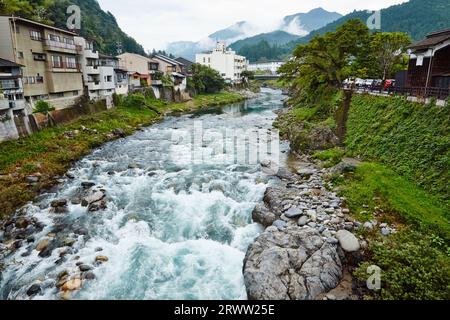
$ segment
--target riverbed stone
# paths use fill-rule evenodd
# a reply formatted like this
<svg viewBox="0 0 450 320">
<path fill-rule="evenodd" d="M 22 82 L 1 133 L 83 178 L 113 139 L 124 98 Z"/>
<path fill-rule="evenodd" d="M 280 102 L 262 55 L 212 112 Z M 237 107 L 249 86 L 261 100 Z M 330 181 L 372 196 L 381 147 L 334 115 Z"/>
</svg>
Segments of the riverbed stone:
<svg viewBox="0 0 450 320">
<path fill-rule="evenodd" d="M 299 226 L 305 226 L 308 222 L 308 218 L 307 216 L 303 216 L 299 218 L 298 223 Z"/>
<path fill-rule="evenodd" d="M 359 250 L 360 250 L 360 245 L 358 239 L 350 232 L 346 230 L 339 230 L 336 235 L 336 237 L 338 240 L 342 248 L 345 252 L 355 252 Z"/>
<path fill-rule="evenodd" d="M 62 285 L 61 289 L 64 291 L 74 291 L 79 290 L 82 286 L 82 280 L 77 278 L 76 278 L 69 280 Z"/>
<path fill-rule="evenodd" d="M 244 278 L 249 299 L 254 300 L 309 300 L 314 299 L 319 295 L 329 291 L 337 286 L 342 276 L 342 264 L 337 245 L 325 242 L 317 231 L 311 228 L 288 227 L 282 231 L 271 227 L 258 237 L 248 250 L 244 262 Z"/>
<path fill-rule="evenodd" d="M 293 219 L 301 216 L 303 212 L 302 211 L 300 208 L 296 207 L 292 207 L 287 211 L 283 214 L 287 217 Z"/>
<path fill-rule="evenodd" d="M 32 287 L 31 285 L 27 291 L 27 295 L 30 296 L 34 296 L 41 293 L 41 285 L 39 284 L 33 284 Z"/>
<path fill-rule="evenodd" d="M 48 239 L 44 239 L 42 240 L 37 244 L 36 249 L 37 251 L 41 252 L 45 249 L 47 248 L 50 243 L 50 240 Z"/>
<path fill-rule="evenodd" d="M 259 223 L 265 227 L 267 227 L 273 224 L 278 218 L 279 217 L 269 210 L 266 206 L 257 204 L 259 205 L 256 205 L 252 213 L 252 215 L 253 221 Z"/>
</svg>

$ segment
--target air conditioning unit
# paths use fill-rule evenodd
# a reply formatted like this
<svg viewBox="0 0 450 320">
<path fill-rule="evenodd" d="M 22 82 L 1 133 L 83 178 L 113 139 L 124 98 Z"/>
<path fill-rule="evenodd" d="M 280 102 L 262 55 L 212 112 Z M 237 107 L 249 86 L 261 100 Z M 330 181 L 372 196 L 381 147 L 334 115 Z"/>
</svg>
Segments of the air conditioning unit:
<svg viewBox="0 0 450 320">
<path fill-rule="evenodd" d="M 9 107 L 12 109 L 16 107 L 16 102 L 14 101 L 9 101 Z"/>
</svg>

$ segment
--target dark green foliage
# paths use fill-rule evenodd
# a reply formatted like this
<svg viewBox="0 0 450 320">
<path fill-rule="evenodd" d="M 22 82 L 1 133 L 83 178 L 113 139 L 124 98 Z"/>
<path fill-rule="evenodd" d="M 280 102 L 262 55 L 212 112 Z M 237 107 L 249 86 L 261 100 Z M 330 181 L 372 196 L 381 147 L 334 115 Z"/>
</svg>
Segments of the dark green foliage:
<svg viewBox="0 0 450 320">
<path fill-rule="evenodd" d="M 355 95 L 352 102 L 347 127 L 346 145 L 351 151 L 365 158 L 383 162 L 394 168 L 399 173 L 415 181 L 431 193 L 441 195 L 444 200 L 449 201 L 450 189 L 449 181 L 450 149 L 450 114 L 448 107 L 430 106 L 409 102 L 401 98 L 380 97 L 365 95 Z"/>
<path fill-rule="evenodd" d="M 48 115 L 50 111 L 56 110 L 55 109 L 49 102 L 42 100 L 37 100 L 35 104 L 35 109 L 34 107 L 33 113 L 41 113 L 45 115 Z"/>
<path fill-rule="evenodd" d="M 382 289 L 377 292 L 373 291 L 368 298 L 375 298 L 387 300 L 446 300 L 450 299 L 450 258 L 447 254 L 448 250 L 442 239 L 434 235 L 424 235 L 424 232 L 412 231 L 403 231 L 391 238 L 375 241 L 371 246 L 372 258 L 367 262 L 363 263 L 357 270 L 356 274 L 361 280 L 366 281 L 368 276 L 367 269 L 370 265 L 376 265 L 382 269 L 381 278 Z"/>
<path fill-rule="evenodd" d="M 278 44 L 271 45 L 268 41 L 262 40 L 255 44 L 245 44 L 238 50 L 238 54 L 245 56 L 251 62 L 257 62 L 257 61 L 261 62 L 273 60 L 279 60 L 283 55 L 287 55 L 290 51 L 290 48 L 288 49 L 278 45 Z"/>
<path fill-rule="evenodd" d="M 191 67 L 192 77 L 188 78 L 188 88 L 196 94 L 207 93 L 215 93 L 221 91 L 225 87 L 225 83 L 223 79 L 219 73 L 215 70 L 206 66 L 199 64 L 193 64 Z"/>
<path fill-rule="evenodd" d="M 415 41 L 423 40 L 428 33 L 446 28 L 450 28 L 450 1 L 446 0 L 434 0 L 431 2 L 427 0 L 410 0 L 410 1 L 381 10 L 381 32 L 405 32 Z M 361 19 L 365 23 L 371 14 L 366 11 L 355 11 L 331 23 L 326 26 L 315 31 L 309 35 L 299 40 L 302 43 L 306 43 L 317 34 L 323 34 L 336 29 L 340 25 L 351 19 Z"/>
</svg>

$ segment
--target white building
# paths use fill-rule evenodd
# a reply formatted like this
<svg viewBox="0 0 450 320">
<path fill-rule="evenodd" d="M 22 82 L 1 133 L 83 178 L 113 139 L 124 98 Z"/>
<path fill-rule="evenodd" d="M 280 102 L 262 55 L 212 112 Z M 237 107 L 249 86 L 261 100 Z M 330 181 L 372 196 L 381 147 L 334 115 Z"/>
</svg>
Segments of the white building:
<svg viewBox="0 0 450 320">
<path fill-rule="evenodd" d="M 93 41 L 85 39 L 81 37 L 75 37 L 75 43 L 82 48 L 81 60 L 80 62 L 83 74 L 83 81 L 85 89 L 87 92 L 90 99 L 95 100 L 107 98 L 107 102 L 109 101 L 115 90 L 114 58 L 99 54 L 99 52 L 94 49 Z"/>
<path fill-rule="evenodd" d="M 248 60 L 243 56 L 238 55 L 233 51 L 227 48 L 225 43 L 219 41 L 216 48 L 212 52 L 197 54 L 196 57 L 196 63 L 208 66 L 218 71 L 225 80 L 230 83 L 240 83 L 242 80 L 241 73 L 247 69 L 248 64 Z"/>
<path fill-rule="evenodd" d="M 283 62 L 273 61 L 275 62 L 269 62 L 259 63 L 249 64 L 248 69 L 250 71 L 256 72 L 259 71 L 265 71 L 272 74 L 276 74 L 278 73 L 278 69 L 285 63 Z"/>
</svg>

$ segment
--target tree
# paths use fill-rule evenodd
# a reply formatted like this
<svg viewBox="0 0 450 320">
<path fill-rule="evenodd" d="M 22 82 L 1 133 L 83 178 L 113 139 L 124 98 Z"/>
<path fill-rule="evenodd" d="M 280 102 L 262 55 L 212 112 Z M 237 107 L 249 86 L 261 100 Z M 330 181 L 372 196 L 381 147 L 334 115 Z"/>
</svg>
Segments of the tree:
<svg viewBox="0 0 450 320">
<path fill-rule="evenodd" d="M 221 91 L 225 86 L 225 82 L 224 80 L 217 71 L 207 66 L 199 64 L 193 64 L 190 69 L 191 69 L 192 76 L 188 78 L 188 88 L 192 90 L 197 94 L 204 93 L 213 93 Z"/>
<path fill-rule="evenodd" d="M 49 102 L 42 100 L 38 100 L 35 104 L 35 109 L 34 107 L 33 113 L 40 113 L 44 114 L 47 118 L 47 121 L 48 125 L 52 126 L 56 124 L 56 122 L 52 116 L 50 112 L 55 110 L 55 109 Z"/>
<path fill-rule="evenodd" d="M 340 87 L 345 79 L 360 75 L 361 71 L 361 65 L 360 65 L 362 49 L 368 46 L 370 41 L 370 36 L 369 29 L 359 20 L 349 20 L 334 32 L 329 32 L 322 36 L 316 35 L 308 44 L 300 45 L 294 50 L 293 58 L 278 70 L 282 76 L 282 81 L 289 84 L 294 103 L 321 104 L 325 107 L 329 107 L 330 99 L 335 91 Z"/>
<path fill-rule="evenodd" d="M 391 33 L 385 32 L 374 34 L 371 40 L 370 49 L 372 64 L 371 64 L 374 69 L 377 78 L 384 80 L 394 76 L 397 71 L 406 69 L 408 59 L 405 55 L 407 48 L 411 43 L 411 39 L 407 34 L 399 32 L 393 32 Z"/>
</svg>

